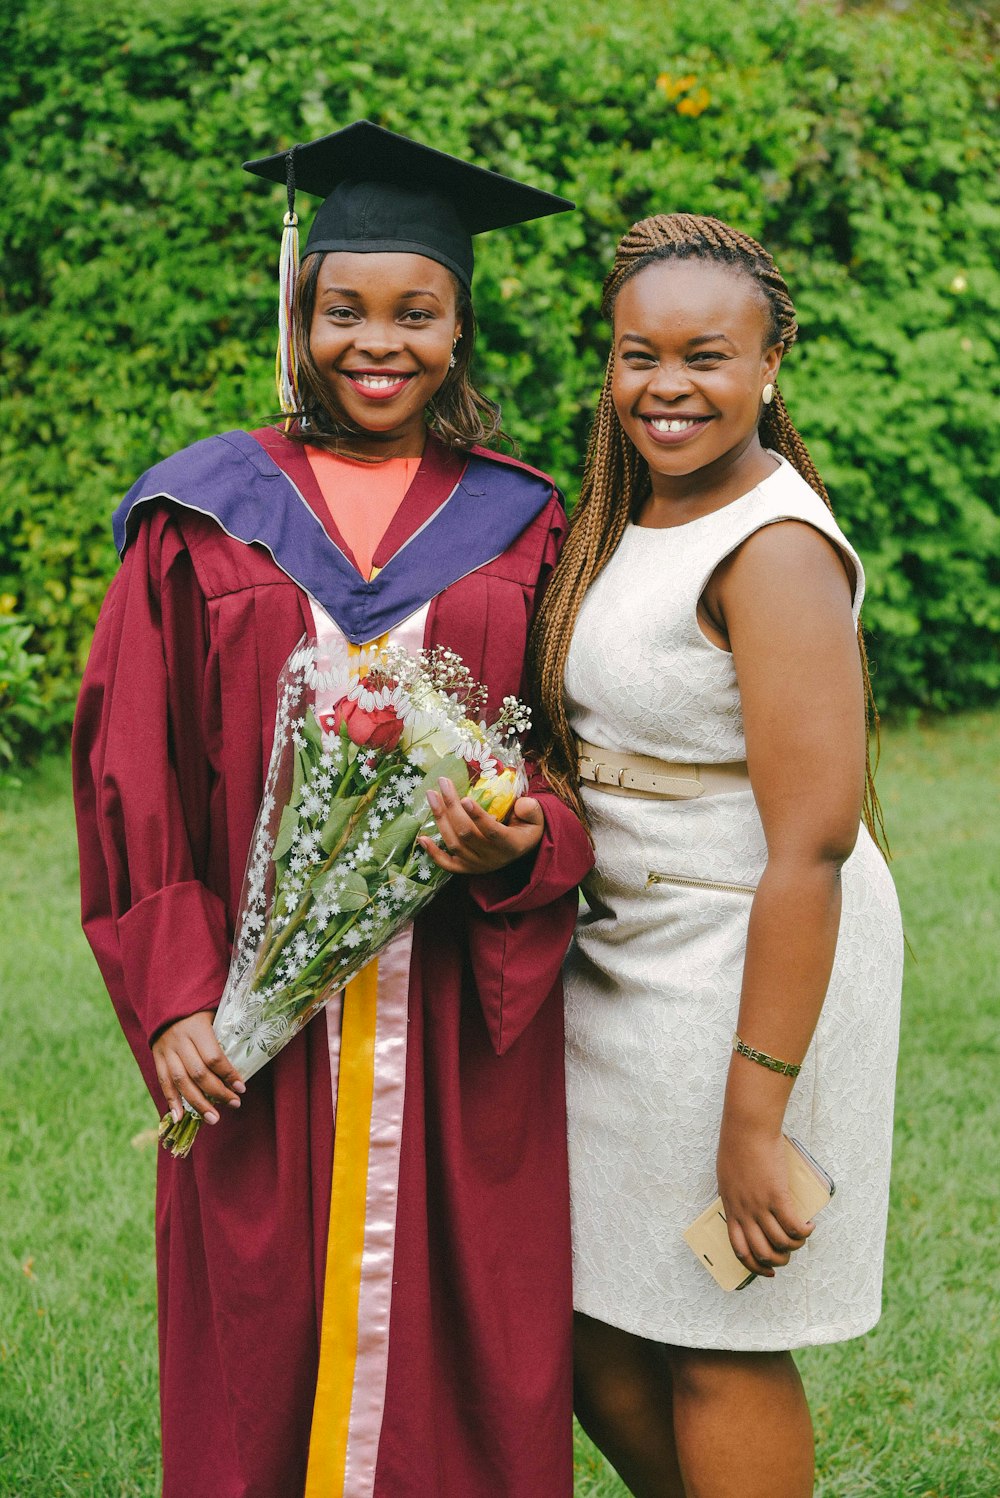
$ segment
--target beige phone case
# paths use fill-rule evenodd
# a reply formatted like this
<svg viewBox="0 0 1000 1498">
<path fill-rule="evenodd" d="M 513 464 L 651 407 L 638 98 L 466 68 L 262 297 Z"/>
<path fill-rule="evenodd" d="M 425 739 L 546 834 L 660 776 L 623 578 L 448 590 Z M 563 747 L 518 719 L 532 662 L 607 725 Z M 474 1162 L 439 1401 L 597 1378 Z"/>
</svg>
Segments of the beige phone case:
<svg viewBox="0 0 1000 1498">
<path fill-rule="evenodd" d="M 721 1198 L 717 1198 L 683 1233 L 685 1241 L 723 1290 L 730 1291 L 741 1289 L 755 1278 L 735 1256 L 730 1243 Z M 803 1215 L 810 1221 L 828 1204 L 834 1192 L 834 1183 L 798 1141 L 786 1135 L 785 1142 L 791 1194 Z"/>
</svg>

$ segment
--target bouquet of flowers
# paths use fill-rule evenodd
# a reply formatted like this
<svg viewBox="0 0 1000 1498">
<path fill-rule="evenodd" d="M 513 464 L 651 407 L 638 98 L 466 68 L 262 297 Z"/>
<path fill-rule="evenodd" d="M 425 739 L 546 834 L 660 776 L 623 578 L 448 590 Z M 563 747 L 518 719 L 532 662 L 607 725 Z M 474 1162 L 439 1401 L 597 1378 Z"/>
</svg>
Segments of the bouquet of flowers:
<svg viewBox="0 0 1000 1498">
<path fill-rule="evenodd" d="M 450 876 L 428 857 L 418 839 L 442 840 L 425 794 L 445 776 L 493 816 L 502 820 L 528 785 L 516 736 L 530 726 L 528 710 L 511 696 L 490 726 L 481 717 L 487 695 L 454 652 L 438 647 L 412 656 L 391 646 L 360 657 L 352 669 L 331 666 L 315 643 L 303 640 L 293 652 L 279 678 L 275 739 L 245 877 L 229 975 L 213 1024 L 221 1047 L 246 1080 L 259 1070 L 425 906 Z M 201 1116 L 187 1105 L 180 1122 L 165 1114 L 158 1129 L 162 1144 L 178 1157 L 188 1154 L 201 1122 Z"/>
</svg>

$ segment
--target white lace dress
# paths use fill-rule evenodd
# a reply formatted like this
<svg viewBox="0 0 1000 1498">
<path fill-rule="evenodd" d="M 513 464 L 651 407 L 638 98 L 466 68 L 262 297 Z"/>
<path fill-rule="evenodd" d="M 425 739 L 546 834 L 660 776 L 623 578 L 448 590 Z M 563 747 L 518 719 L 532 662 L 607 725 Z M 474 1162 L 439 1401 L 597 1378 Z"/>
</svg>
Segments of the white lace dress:
<svg viewBox="0 0 1000 1498">
<path fill-rule="evenodd" d="M 726 886 L 756 886 L 765 865 L 766 849 L 759 815 L 750 790 L 681 801 L 616 796 L 584 787 L 598 858 L 566 974 L 568 1098 L 576 1308 L 643 1337 L 682 1346 L 765 1351 L 846 1339 L 870 1329 L 880 1314 L 902 961 L 902 931 L 895 891 L 886 865 L 864 828 L 843 872 L 843 911 L 833 974 L 817 1029 L 787 1107 L 786 1126 L 833 1176 L 837 1191 L 808 1242 L 772 1280 L 758 1279 L 741 1292 L 723 1293 L 683 1242 L 681 1231 L 717 1194 L 714 1166 L 725 1084 L 739 1002 L 745 940 L 752 893 Z M 593 745 L 687 763 L 725 763 L 745 759 L 739 694 L 731 655 L 706 640 L 696 620 L 697 601 L 720 560 L 761 526 L 788 518 L 806 520 L 842 547 L 857 571 L 855 614 L 865 586 L 860 562 L 820 499 L 785 460 L 755 489 L 715 513 L 669 530 L 631 526 L 582 605 L 565 674 L 573 730 Z"/>
</svg>

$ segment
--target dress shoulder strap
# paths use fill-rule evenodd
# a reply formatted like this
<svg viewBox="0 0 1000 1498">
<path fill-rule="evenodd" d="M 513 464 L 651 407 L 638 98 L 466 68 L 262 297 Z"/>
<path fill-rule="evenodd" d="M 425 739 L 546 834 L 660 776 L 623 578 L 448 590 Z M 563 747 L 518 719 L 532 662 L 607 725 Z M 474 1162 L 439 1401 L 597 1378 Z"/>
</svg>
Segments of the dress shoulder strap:
<svg viewBox="0 0 1000 1498">
<path fill-rule="evenodd" d="M 719 529 L 717 546 L 713 548 L 713 558 L 705 573 L 699 595 L 720 563 L 760 528 L 785 520 L 797 520 L 809 524 L 826 536 L 847 559 L 854 576 L 852 610 L 857 623 L 865 591 L 864 570 L 859 557 L 822 499 L 787 460 L 775 454 L 779 459 L 780 467 L 753 490 L 716 514 L 725 518 Z"/>
</svg>

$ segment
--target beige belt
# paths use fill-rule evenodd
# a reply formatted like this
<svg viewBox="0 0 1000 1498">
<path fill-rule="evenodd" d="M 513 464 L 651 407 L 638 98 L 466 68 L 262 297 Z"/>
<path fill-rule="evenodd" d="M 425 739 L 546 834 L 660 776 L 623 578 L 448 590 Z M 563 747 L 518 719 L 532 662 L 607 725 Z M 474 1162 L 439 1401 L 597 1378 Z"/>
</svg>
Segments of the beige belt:
<svg viewBox="0 0 1000 1498">
<path fill-rule="evenodd" d="M 667 762 L 651 757 L 603 749 L 577 739 L 580 780 L 612 794 L 670 799 L 694 799 L 705 795 L 731 793 L 751 788 L 745 762 L 709 765 Z"/>
</svg>

